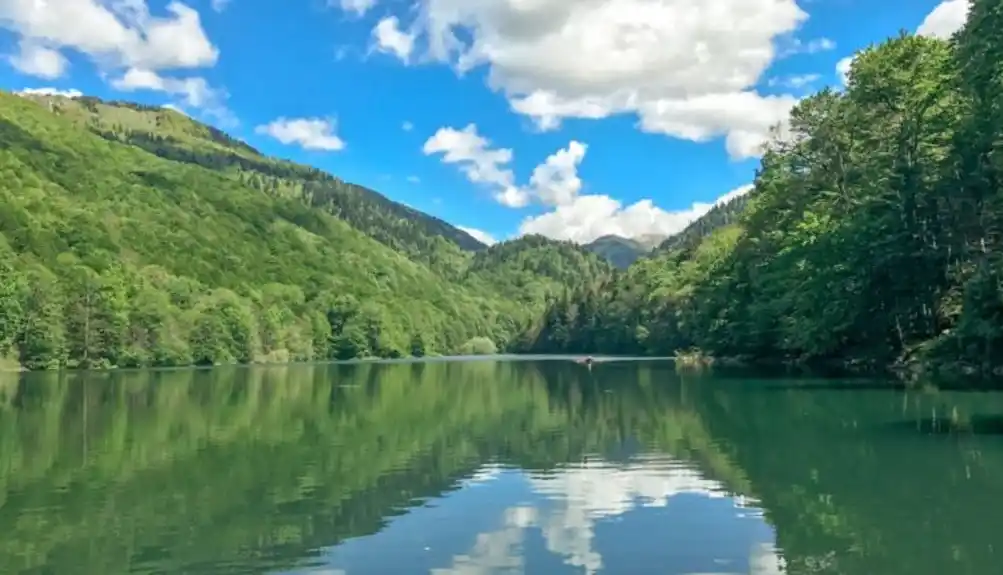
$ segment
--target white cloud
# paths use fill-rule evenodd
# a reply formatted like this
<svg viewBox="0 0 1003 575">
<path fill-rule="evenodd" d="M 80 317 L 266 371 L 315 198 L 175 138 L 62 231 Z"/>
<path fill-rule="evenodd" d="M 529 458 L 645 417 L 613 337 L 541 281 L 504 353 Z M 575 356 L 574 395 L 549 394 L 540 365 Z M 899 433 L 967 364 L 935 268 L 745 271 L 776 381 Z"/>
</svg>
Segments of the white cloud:
<svg viewBox="0 0 1003 575">
<path fill-rule="evenodd" d="M 700 472 L 686 464 L 663 457 L 647 457 L 622 466 L 594 460 L 552 473 L 528 476 L 527 480 L 534 494 L 533 505 L 519 505 L 506 508 L 496 529 L 479 534 L 470 552 L 455 556 L 448 567 L 431 569 L 432 575 L 485 575 L 498 572 L 525 572 L 523 549 L 529 530 L 538 530 L 548 551 L 560 557 L 564 564 L 584 573 L 599 573 L 604 567 L 604 558 L 595 545 L 597 522 L 630 513 L 639 507 L 666 507 L 673 497 L 686 494 L 712 499 L 731 498 L 734 506 L 731 521 L 764 521 L 760 510 L 748 507 L 751 502 L 740 496 L 732 496 L 721 483 L 704 478 Z M 757 540 L 749 547 L 749 575 L 779 575 L 785 572 L 785 563 L 772 542 Z M 702 567 L 720 567 L 711 550 L 705 550 L 690 559 L 703 562 Z M 684 514 L 671 518 L 688 523 L 690 518 Z"/>
<path fill-rule="evenodd" d="M 488 67 L 490 86 L 506 94 L 514 111 L 533 118 L 543 130 L 554 128 L 565 118 L 603 118 L 624 112 L 637 115 L 644 130 L 697 141 L 726 136 L 729 151 L 738 158 L 756 154 L 770 127 L 786 118 L 795 96 L 765 97 L 752 90 L 762 74 L 778 56 L 777 43 L 793 34 L 808 17 L 793 0 L 588 0 L 573 2 L 562 0 L 509 1 L 420 0 L 420 15 L 413 29 L 421 33 L 430 59 L 451 63 L 460 72 L 479 66 Z M 798 48 L 815 50 L 827 48 L 829 43 L 820 39 Z"/>
<path fill-rule="evenodd" d="M 577 174 L 578 166 L 584 158 L 587 148 L 585 144 L 572 140 L 566 148 L 557 151 L 534 169 L 527 186 L 516 186 L 514 174 L 509 167 L 513 157 L 512 149 L 492 148 L 490 141 L 478 134 L 476 125 L 470 124 L 460 131 L 450 127 L 441 128 L 424 143 L 423 152 L 427 155 L 441 154 L 443 163 L 456 164 L 471 182 L 485 185 L 490 188 L 496 201 L 508 207 L 521 208 L 534 201 L 545 205 L 556 206 L 572 201 L 581 189 L 582 183 Z"/>
<path fill-rule="evenodd" d="M 63 90 L 51 87 L 44 87 L 40 88 L 27 88 L 17 92 L 17 94 L 24 95 L 32 95 L 55 96 L 70 98 L 78 98 L 84 96 L 81 91 L 74 89 Z"/>
<path fill-rule="evenodd" d="M 771 78 L 768 82 L 768 86 L 777 86 L 795 89 L 802 89 L 807 87 L 821 79 L 821 74 L 810 74 L 794 75 L 785 77 Z"/>
<path fill-rule="evenodd" d="M 582 188 L 582 183 L 577 173 L 577 169 L 584 157 L 588 146 L 576 141 L 571 141 L 567 148 L 559 150 L 534 169 L 531 176 L 528 194 L 544 204 L 552 206 L 560 206 L 573 201 Z"/>
<path fill-rule="evenodd" d="M 441 128 L 423 144 L 424 155 L 442 154 L 442 163 L 456 164 L 471 182 L 488 186 L 493 189 L 495 199 L 510 207 L 521 207 L 527 205 L 529 199 L 514 183 L 514 173 L 507 167 L 513 158 L 512 150 L 505 148 L 495 149 L 491 147 L 491 142 L 477 133 L 476 125 L 470 124 L 461 130 L 448 127 Z"/>
<path fill-rule="evenodd" d="M 229 95 L 223 90 L 211 87 L 205 79 L 200 77 L 175 78 L 163 76 L 151 70 L 130 68 L 122 75 L 111 81 L 112 88 L 127 92 L 146 90 L 166 93 L 180 98 L 180 102 L 172 105 L 180 111 L 186 107 L 198 109 L 227 126 L 237 125 L 237 120 L 224 104 Z"/>
<path fill-rule="evenodd" d="M 412 131 L 414 127 L 412 122 L 408 121 L 406 121 L 402 123 L 401 129 L 408 132 Z"/>
<path fill-rule="evenodd" d="M 153 71 L 135 68 L 130 68 L 121 76 L 112 80 L 111 84 L 116 89 L 123 91 L 148 90 L 164 92 L 182 97 L 186 105 L 194 107 L 204 107 L 220 99 L 224 96 L 218 93 L 202 78 L 195 77 L 179 79 L 162 76 Z"/>
<path fill-rule="evenodd" d="M 489 246 L 498 243 L 496 239 L 488 233 L 478 229 L 461 226 L 457 226 L 457 228 L 484 244 Z"/>
<path fill-rule="evenodd" d="M 344 12 L 351 12 L 358 16 L 363 16 L 376 5 L 377 0 L 336 0 L 330 0 L 331 4 L 337 3 Z"/>
<path fill-rule="evenodd" d="M 399 26 L 399 20 L 395 15 L 380 20 L 372 32 L 377 50 L 395 55 L 402 61 L 407 62 L 414 47 L 415 37 L 413 33 L 402 31 Z"/>
<path fill-rule="evenodd" d="M 307 150 L 340 151 L 345 147 L 344 141 L 336 135 L 336 123 L 332 120 L 320 118 L 300 118 L 290 119 L 281 117 L 266 125 L 260 125 L 255 128 L 255 133 L 270 136 L 285 145 L 296 144 Z"/>
<path fill-rule="evenodd" d="M 836 65 L 836 71 L 842 85 L 846 85 L 848 81 L 848 75 L 855 57 L 851 55 L 843 58 L 838 61 Z"/>
<path fill-rule="evenodd" d="M 218 58 L 218 50 L 209 40 L 202 28 L 199 13 L 181 2 L 171 2 L 167 7 L 168 17 L 152 16 L 144 0 L 122 0 L 115 2 L 92 0 L 47 0 L 43 2 L 31 1 L 0 1 L 0 22 L 18 34 L 23 41 L 38 41 L 55 50 L 68 49 L 87 55 L 100 64 L 115 67 L 135 67 L 153 70 L 177 68 L 194 68 L 214 65 Z"/>
<path fill-rule="evenodd" d="M 478 534 L 473 547 L 468 553 L 454 556 L 451 565 L 445 568 L 432 568 L 429 575 L 488 575 L 501 572 L 510 573 L 525 573 L 525 563 L 523 550 L 525 531 L 535 520 L 536 509 L 531 507 L 513 507 L 505 510 L 502 525 L 499 529 Z"/>
<path fill-rule="evenodd" d="M 29 40 L 22 39 L 19 45 L 19 52 L 15 55 L 10 56 L 8 60 L 13 67 L 23 74 L 51 80 L 63 76 L 67 69 L 69 64 L 66 58 L 59 51 Z"/>
<path fill-rule="evenodd" d="M 767 139 L 770 127 L 786 121 L 790 110 L 798 100 L 793 96 L 762 96 L 750 91 L 704 95 L 683 100 L 672 100 L 666 99 L 645 103 L 641 108 L 641 126 L 645 131 L 672 134 L 678 137 L 698 142 L 706 141 L 719 134 L 726 134 L 725 141 L 728 152 L 735 160 L 759 156 Z M 768 124 L 762 122 L 762 118 L 772 118 Z"/>
<path fill-rule="evenodd" d="M 690 223 L 705 214 L 717 203 L 724 203 L 751 190 L 750 184 L 728 192 L 713 203 L 695 203 L 688 209 L 677 211 L 668 211 L 654 205 L 649 198 L 624 207 L 620 201 L 606 195 L 583 195 L 544 214 L 525 218 L 518 229 L 518 235 L 538 234 L 555 239 L 586 243 L 605 235 L 614 235 L 630 238 L 635 238 L 647 235 L 666 236 L 680 232 Z"/>
<path fill-rule="evenodd" d="M 152 15 L 145 0 L 80 0 L 10 1 L 0 2 L 0 26 L 11 30 L 19 39 L 20 54 L 12 59 L 12 64 L 23 72 L 44 77 L 56 77 L 64 73 L 68 65 L 64 52 L 72 51 L 91 59 L 98 67 L 103 77 L 116 77 L 113 86 L 128 90 L 142 88 L 183 96 L 188 106 L 200 100 L 217 107 L 215 116 L 221 112 L 219 98 L 202 98 L 209 93 L 204 79 L 195 77 L 183 78 L 166 78 L 160 73 L 167 70 L 193 69 L 215 66 L 220 53 L 206 35 L 198 12 L 185 4 L 173 0 L 166 7 L 164 16 Z M 137 83 L 137 71 L 146 77 Z"/>
<path fill-rule="evenodd" d="M 933 9 L 926 17 L 918 28 L 916 34 L 947 39 L 964 25 L 970 6 L 969 0 L 945 0 Z"/>
<path fill-rule="evenodd" d="M 580 195 L 583 185 L 577 171 L 587 152 L 587 145 L 572 140 L 566 148 L 557 151 L 534 169 L 527 185 L 517 185 L 510 164 L 513 158 L 512 149 L 492 147 L 491 142 L 479 134 L 475 124 L 470 124 L 463 129 L 441 128 L 424 143 L 423 151 L 426 155 L 441 154 L 443 163 L 457 165 L 471 182 L 487 186 L 497 201 L 505 206 L 519 208 L 535 203 L 554 209 L 540 215 L 527 217 L 520 225 L 517 235 L 538 234 L 557 239 L 586 243 L 607 234 L 631 238 L 649 235 L 669 235 L 677 232 L 712 208 L 714 203 L 695 203 L 689 209 L 672 212 L 658 208 L 649 198 L 625 207 L 620 201 L 606 195 Z M 716 201 L 724 202 L 749 191 L 752 187 L 748 184 L 726 194 Z"/>
<path fill-rule="evenodd" d="M 214 11 L 219 12 L 224 11 L 229 4 L 231 0 L 211 0 L 211 7 Z"/>
<path fill-rule="evenodd" d="M 785 57 L 797 54 L 812 54 L 835 49 L 836 44 L 832 39 L 822 37 L 805 42 L 797 38 L 792 38 L 788 44 L 782 48 L 778 57 Z"/>
</svg>

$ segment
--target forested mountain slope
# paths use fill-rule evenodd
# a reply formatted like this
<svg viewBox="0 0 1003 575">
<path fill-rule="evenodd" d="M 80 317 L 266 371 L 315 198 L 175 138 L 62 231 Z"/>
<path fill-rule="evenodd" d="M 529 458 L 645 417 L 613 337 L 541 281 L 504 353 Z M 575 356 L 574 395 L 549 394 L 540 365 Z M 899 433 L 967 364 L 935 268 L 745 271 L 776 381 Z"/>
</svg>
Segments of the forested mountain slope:
<svg viewBox="0 0 1003 575">
<path fill-rule="evenodd" d="M 85 100 L 59 108 L 0 93 L 0 355 L 25 367 L 174 365 L 372 356 L 388 357 L 465 351 L 479 337 L 504 347 L 568 285 L 589 285 L 608 268 L 590 253 L 542 239 L 532 255 L 557 270 L 548 277 L 507 276 L 467 252 L 480 246 L 450 226 L 406 208 L 323 175 L 314 177 L 325 192 L 301 184 L 311 169 L 262 157 L 253 150 L 171 111 L 157 111 L 153 127 L 126 129 L 139 123 L 129 106 L 115 105 L 83 122 L 72 106 L 105 106 Z M 517 299 L 509 296 L 517 289 L 534 295 Z"/>
<path fill-rule="evenodd" d="M 800 102 L 791 113 L 788 137 L 774 141 L 763 159 L 745 209 L 734 222 L 715 229 L 692 250 L 672 249 L 642 261 L 599 290 L 588 287 L 555 303 L 529 350 L 627 351 L 666 354 L 694 348 L 712 356 L 881 366 L 901 362 L 949 371 L 992 373 L 1003 365 L 1003 138 L 1003 58 L 1003 12 L 1000 0 L 974 0 L 966 26 L 950 42 L 905 34 L 857 54 L 845 92 L 825 90 Z"/>
<path fill-rule="evenodd" d="M 660 243 L 656 249 L 660 251 L 681 250 L 688 251 L 693 249 L 705 238 L 718 229 L 737 222 L 740 215 L 744 212 L 749 200 L 750 195 L 746 194 L 714 206 L 705 214 L 691 223 L 679 233 L 671 236 Z"/>
<path fill-rule="evenodd" d="M 605 235 L 583 246 L 584 248 L 606 259 L 616 268 L 625 269 L 640 258 L 650 252 L 651 248 L 636 240 L 613 235 Z"/>
<path fill-rule="evenodd" d="M 174 110 L 125 102 L 106 102 L 90 97 L 72 99 L 59 96 L 28 94 L 24 96 L 43 105 L 53 113 L 86 128 L 112 141 L 129 143 L 163 158 L 201 166 L 238 180 L 243 184 L 273 195 L 300 198 L 343 219 L 359 230 L 407 256 L 453 271 L 462 264 L 463 251 L 478 251 L 486 246 L 463 231 L 439 219 L 388 199 L 375 191 L 343 181 L 315 168 L 266 157 L 253 148 L 210 126 L 201 124 Z"/>
</svg>

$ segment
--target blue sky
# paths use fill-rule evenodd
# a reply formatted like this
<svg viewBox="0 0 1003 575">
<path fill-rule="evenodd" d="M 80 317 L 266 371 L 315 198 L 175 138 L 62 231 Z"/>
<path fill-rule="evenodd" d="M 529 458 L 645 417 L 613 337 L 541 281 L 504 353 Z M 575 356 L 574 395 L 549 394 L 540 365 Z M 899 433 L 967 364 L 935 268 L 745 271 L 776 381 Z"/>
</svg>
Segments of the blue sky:
<svg viewBox="0 0 1003 575">
<path fill-rule="evenodd" d="M 718 198 L 744 192 L 758 164 L 757 151 L 770 126 L 782 121 L 796 100 L 826 85 L 840 85 L 839 64 L 856 51 L 904 30 L 943 37 L 961 25 L 968 0 L 699 0 L 289 0 L 189 0 L 185 3 L 136 0 L 0 0 L 0 86 L 10 90 L 51 89 L 172 106 L 217 125 L 265 152 L 314 165 L 456 224 L 501 240 L 528 232 L 585 242 L 607 233 L 629 236 L 672 233 L 708 209 Z"/>
</svg>

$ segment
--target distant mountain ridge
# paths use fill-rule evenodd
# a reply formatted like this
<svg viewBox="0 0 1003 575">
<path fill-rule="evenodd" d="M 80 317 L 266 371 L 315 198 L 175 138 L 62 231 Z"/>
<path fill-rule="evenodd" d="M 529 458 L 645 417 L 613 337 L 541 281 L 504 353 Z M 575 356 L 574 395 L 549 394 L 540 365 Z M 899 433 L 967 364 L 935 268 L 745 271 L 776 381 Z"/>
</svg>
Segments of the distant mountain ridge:
<svg viewBox="0 0 1003 575">
<path fill-rule="evenodd" d="M 618 269 L 625 269 L 641 258 L 667 251 L 688 251 L 696 248 L 702 240 L 718 229 L 736 222 L 748 204 L 749 194 L 744 194 L 713 206 L 709 211 L 686 226 L 682 231 L 668 236 L 656 234 L 649 234 L 631 238 L 614 235 L 605 235 L 583 245 L 583 248 L 604 258 Z"/>
<path fill-rule="evenodd" d="M 606 235 L 583 245 L 584 249 L 603 257 L 618 269 L 626 269 L 638 259 L 650 252 L 662 237 L 656 236 L 646 236 L 636 239 L 627 238 L 615 235 Z"/>
</svg>

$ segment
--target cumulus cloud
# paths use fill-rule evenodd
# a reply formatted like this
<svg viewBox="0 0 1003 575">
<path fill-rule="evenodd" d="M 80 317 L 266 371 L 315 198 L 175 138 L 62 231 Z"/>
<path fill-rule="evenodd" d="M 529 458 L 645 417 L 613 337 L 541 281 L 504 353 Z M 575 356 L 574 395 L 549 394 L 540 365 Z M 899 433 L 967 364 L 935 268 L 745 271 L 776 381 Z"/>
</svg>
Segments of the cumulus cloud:
<svg viewBox="0 0 1003 575">
<path fill-rule="evenodd" d="M 161 78 L 160 82 L 151 80 L 165 71 L 210 67 L 217 63 L 219 52 L 206 35 L 197 11 L 183 3 L 172 1 L 166 6 L 165 15 L 158 16 L 151 13 L 145 0 L 47 0 L 43 2 L 19 1 L 0 2 L 0 26 L 9 29 L 18 37 L 19 53 L 11 59 L 11 64 L 23 73 L 51 79 L 66 74 L 69 65 L 64 52 L 71 51 L 89 58 L 102 70 L 103 75 L 116 76 L 122 71 L 136 79 L 136 70 L 146 75 L 143 88 L 184 95 L 188 105 L 197 100 L 209 102 L 180 87 L 206 83 L 202 78 Z M 119 78 L 113 85 L 131 89 L 136 83 L 126 78 Z"/>
<path fill-rule="evenodd" d="M 531 176 L 527 195 L 535 198 L 542 203 L 551 206 L 561 206 L 573 201 L 582 188 L 582 183 L 577 173 L 578 167 L 585 155 L 587 148 L 584 144 L 576 141 L 571 141 L 566 148 L 559 150 L 534 169 Z"/>
<path fill-rule="evenodd" d="M 839 60 L 836 65 L 836 71 L 842 85 L 846 85 L 848 81 L 848 76 L 855 56 L 848 56 Z"/>
<path fill-rule="evenodd" d="M 377 0 L 330 0 L 331 5 L 337 3 L 343 11 L 352 13 L 358 16 L 363 16 L 376 5 Z"/>
<path fill-rule="evenodd" d="M 55 79 L 64 75 L 69 65 L 68 61 L 64 55 L 58 51 L 29 40 L 22 39 L 19 45 L 18 53 L 7 58 L 11 65 L 17 70 L 23 74 L 45 79 Z"/>
<path fill-rule="evenodd" d="M 63 90 L 52 87 L 42 87 L 40 88 L 27 88 L 17 92 L 17 94 L 24 95 L 56 96 L 70 98 L 78 98 L 83 96 L 82 92 L 76 89 Z"/>
<path fill-rule="evenodd" d="M 255 133 L 269 136 L 286 145 L 294 144 L 308 150 L 339 151 L 345 148 L 346 144 L 336 133 L 336 124 L 333 120 L 321 118 L 289 118 L 281 117 L 265 125 L 255 127 Z"/>
<path fill-rule="evenodd" d="M 512 150 L 505 148 L 493 148 L 490 141 L 479 134 L 475 124 L 470 124 L 460 130 L 448 127 L 441 128 L 424 143 L 422 151 L 426 155 L 440 155 L 443 163 L 457 165 L 471 182 L 488 186 L 493 190 L 495 199 L 510 207 L 522 207 L 528 203 L 528 197 L 514 185 L 514 174 L 508 166 L 513 158 Z"/>
<path fill-rule="evenodd" d="M 620 201 L 607 195 L 581 195 L 545 214 L 526 218 L 519 226 L 518 235 L 537 234 L 556 239 L 585 243 L 606 235 L 634 238 L 651 235 L 656 236 L 667 236 L 680 232 L 690 223 L 705 214 L 717 203 L 724 203 L 751 190 L 752 185 L 745 185 L 727 193 L 712 203 L 696 202 L 686 210 L 670 211 L 658 207 L 648 198 L 626 206 Z"/>
<path fill-rule="evenodd" d="M 584 243 L 609 234 L 632 238 L 650 235 L 665 236 L 676 233 L 711 209 L 715 203 L 696 203 L 686 210 L 668 211 L 657 207 L 649 198 L 627 206 L 607 195 L 581 195 L 583 184 L 578 174 L 578 169 L 587 152 L 587 145 L 574 141 L 548 157 L 534 169 L 526 185 L 517 185 L 510 165 L 514 156 L 511 149 L 493 147 L 490 141 L 478 133 L 476 125 L 470 124 L 463 129 L 441 128 L 425 142 L 423 150 L 426 155 L 441 155 L 441 162 L 457 165 L 470 181 L 488 187 L 496 201 L 508 207 L 521 208 L 533 203 L 551 208 L 548 212 L 523 219 L 517 235 L 538 234 L 552 238 Z M 724 202 L 749 191 L 752 185 L 745 185 L 724 195 L 716 202 Z"/>
<path fill-rule="evenodd" d="M 527 186 L 516 186 L 513 171 L 508 167 L 513 158 L 513 150 L 506 148 L 494 148 L 489 140 L 479 134 L 475 124 L 470 124 L 461 130 L 449 127 L 441 128 L 424 143 L 423 152 L 427 155 L 440 155 L 443 163 L 456 164 L 471 182 L 488 186 L 497 202 L 509 207 L 524 207 L 533 201 L 550 206 L 556 206 L 572 201 L 583 185 L 577 174 L 578 166 L 584 157 L 587 149 L 585 144 L 572 140 L 566 148 L 557 151 L 534 169 Z"/>
<path fill-rule="evenodd" d="M 964 25 L 970 6 L 969 0 L 945 0 L 933 9 L 925 18 L 917 30 L 917 34 L 947 39 Z"/>
<path fill-rule="evenodd" d="M 461 226 L 457 226 L 457 228 L 484 244 L 489 246 L 497 243 L 497 240 L 492 236 L 486 232 L 475 228 Z"/>
<path fill-rule="evenodd" d="M 420 0 L 419 16 L 411 28 L 422 37 L 427 59 L 449 63 L 460 73 L 482 65 L 487 68 L 489 85 L 505 94 L 513 110 L 534 119 L 541 129 L 554 129 L 566 118 L 598 119 L 625 113 L 637 115 L 642 130 L 698 141 L 725 136 L 732 156 L 742 158 L 757 155 L 770 127 L 784 120 L 797 98 L 792 95 L 763 96 L 753 90 L 761 75 L 780 54 L 775 44 L 791 36 L 808 17 L 794 0 L 587 0 L 576 2 L 561 0 L 508 1 Z M 820 39 L 804 43 L 796 42 L 792 50 L 815 51 L 831 48 L 831 41 Z"/>
<path fill-rule="evenodd" d="M 209 40 L 202 28 L 199 13 L 181 2 L 171 2 L 166 9 L 168 17 L 152 16 L 144 0 L 124 0 L 117 2 L 101 2 L 97 0 L 48 0 L 44 2 L 0 2 L 0 22 L 20 36 L 22 41 L 39 42 L 54 50 L 71 49 L 88 56 L 101 64 L 122 67 L 136 67 L 154 70 L 177 68 L 194 68 L 214 65 L 218 58 L 218 50 Z"/>
<path fill-rule="evenodd" d="M 399 20 L 395 15 L 380 20 L 375 27 L 372 32 L 376 50 L 394 55 L 402 61 L 407 62 L 414 48 L 415 34 L 401 30 Z"/>
</svg>

